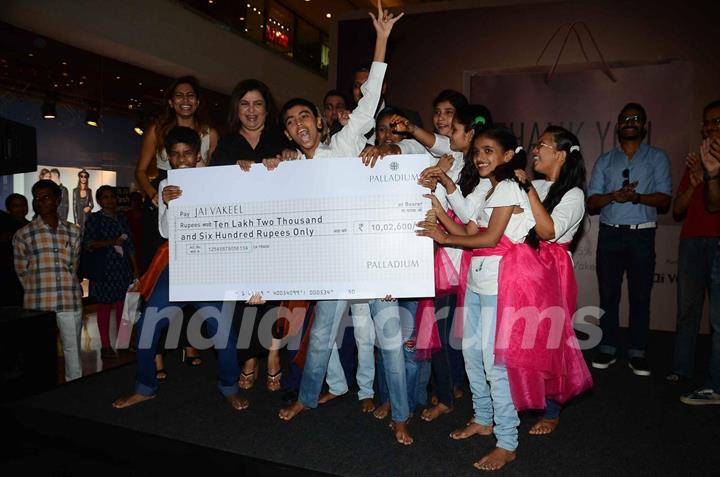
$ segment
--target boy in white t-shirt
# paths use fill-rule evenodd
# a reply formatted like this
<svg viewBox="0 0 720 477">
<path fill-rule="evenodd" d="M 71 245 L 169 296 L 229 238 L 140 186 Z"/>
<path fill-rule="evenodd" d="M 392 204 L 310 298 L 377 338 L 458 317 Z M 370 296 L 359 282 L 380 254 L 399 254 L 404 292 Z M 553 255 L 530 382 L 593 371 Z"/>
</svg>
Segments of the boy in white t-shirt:
<svg viewBox="0 0 720 477">
<path fill-rule="evenodd" d="M 169 272 L 166 266 L 155 284 L 144 313 L 136 324 L 138 338 L 137 353 L 137 369 L 135 390 L 133 394 L 115 400 L 112 406 L 116 408 L 125 408 L 156 397 L 158 382 L 154 360 L 159 344 L 159 340 L 161 329 L 170 326 L 170 320 L 181 318 L 180 308 L 189 303 L 173 302 L 171 308 L 169 300 Z M 249 405 L 248 400 L 239 394 L 238 380 L 240 371 L 237 359 L 236 343 L 237 335 L 231 331 L 234 305 L 224 306 L 222 302 L 192 303 L 205 321 L 217 352 L 218 366 L 218 385 L 227 402 L 236 410 L 245 410 Z M 172 169 L 194 168 L 201 159 L 200 152 L 201 141 L 199 135 L 193 129 L 185 127 L 175 127 L 166 135 L 165 146 Z M 179 186 L 167 185 L 167 179 L 160 183 L 161 198 L 158 209 L 158 226 L 160 234 L 166 239 L 168 235 L 167 205 L 183 193 Z"/>
</svg>

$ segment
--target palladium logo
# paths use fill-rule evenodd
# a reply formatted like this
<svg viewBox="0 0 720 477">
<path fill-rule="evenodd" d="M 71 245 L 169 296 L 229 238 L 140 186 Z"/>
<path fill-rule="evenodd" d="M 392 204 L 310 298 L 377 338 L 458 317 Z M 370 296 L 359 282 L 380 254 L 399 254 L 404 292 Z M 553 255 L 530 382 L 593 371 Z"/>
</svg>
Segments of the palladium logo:
<svg viewBox="0 0 720 477">
<path fill-rule="evenodd" d="M 390 163 L 390 168 L 392 171 L 396 171 L 399 169 L 399 165 L 398 162 L 394 161 Z"/>
</svg>

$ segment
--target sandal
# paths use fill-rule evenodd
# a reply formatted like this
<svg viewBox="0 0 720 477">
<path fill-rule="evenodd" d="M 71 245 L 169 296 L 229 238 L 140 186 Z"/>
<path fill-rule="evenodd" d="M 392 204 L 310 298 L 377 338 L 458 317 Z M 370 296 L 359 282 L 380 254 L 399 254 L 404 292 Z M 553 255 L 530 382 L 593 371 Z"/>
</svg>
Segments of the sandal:
<svg viewBox="0 0 720 477">
<path fill-rule="evenodd" d="M 283 371 L 279 370 L 273 374 L 267 373 L 266 380 L 266 386 L 267 390 L 273 392 L 281 390 L 281 384 L 282 372 Z"/>
<path fill-rule="evenodd" d="M 185 349 L 183 347 L 181 361 L 187 365 L 191 367 L 195 367 L 199 366 L 203 364 L 202 358 L 198 355 L 192 356 L 188 355 Z"/>
<path fill-rule="evenodd" d="M 254 369 L 249 373 L 241 372 L 239 377 L 238 384 L 241 389 L 248 390 L 253 387 L 256 380 L 257 371 L 259 370 L 257 364 Z"/>
<path fill-rule="evenodd" d="M 164 382 L 167 380 L 168 376 L 166 371 L 162 368 L 161 369 L 157 369 L 155 375 L 157 381 L 160 382 Z"/>
</svg>

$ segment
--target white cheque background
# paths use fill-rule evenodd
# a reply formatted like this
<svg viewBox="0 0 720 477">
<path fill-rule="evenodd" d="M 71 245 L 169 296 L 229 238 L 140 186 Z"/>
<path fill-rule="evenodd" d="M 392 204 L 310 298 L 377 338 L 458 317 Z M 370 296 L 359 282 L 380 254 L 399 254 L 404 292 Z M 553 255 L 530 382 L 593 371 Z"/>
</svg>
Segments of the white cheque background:
<svg viewBox="0 0 720 477">
<path fill-rule="evenodd" d="M 416 236 L 414 224 L 423 219 L 431 201 L 422 197 L 428 191 L 417 184 L 417 177 L 430 160 L 426 155 L 387 156 L 372 169 L 363 166 L 359 158 L 325 159 L 285 162 L 272 172 L 257 163 L 248 173 L 235 166 L 213 167 L 169 171 L 168 183 L 182 187 L 183 196 L 171 202 L 169 210 L 170 248 L 170 301 L 243 300 L 258 291 L 268 300 L 301 299 L 361 299 L 382 297 L 388 294 L 398 298 L 434 296 L 433 244 L 430 239 Z M 301 218 L 310 224 L 283 223 L 280 217 L 292 222 Z"/>
</svg>

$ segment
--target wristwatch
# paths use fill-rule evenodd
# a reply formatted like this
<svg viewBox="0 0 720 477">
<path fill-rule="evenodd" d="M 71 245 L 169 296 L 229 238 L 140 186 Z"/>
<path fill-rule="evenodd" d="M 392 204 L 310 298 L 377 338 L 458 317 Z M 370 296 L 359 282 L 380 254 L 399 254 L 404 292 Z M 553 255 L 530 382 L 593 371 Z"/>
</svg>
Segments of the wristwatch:
<svg viewBox="0 0 720 477">
<path fill-rule="evenodd" d="M 636 193 L 632 201 L 632 204 L 638 204 L 640 200 L 641 194 L 637 193 Z"/>
<path fill-rule="evenodd" d="M 720 179 L 720 174 L 717 174 L 713 176 L 709 176 L 711 175 L 706 171 L 704 169 L 703 173 L 703 177 L 705 181 L 717 180 Z"/>
</svg>

